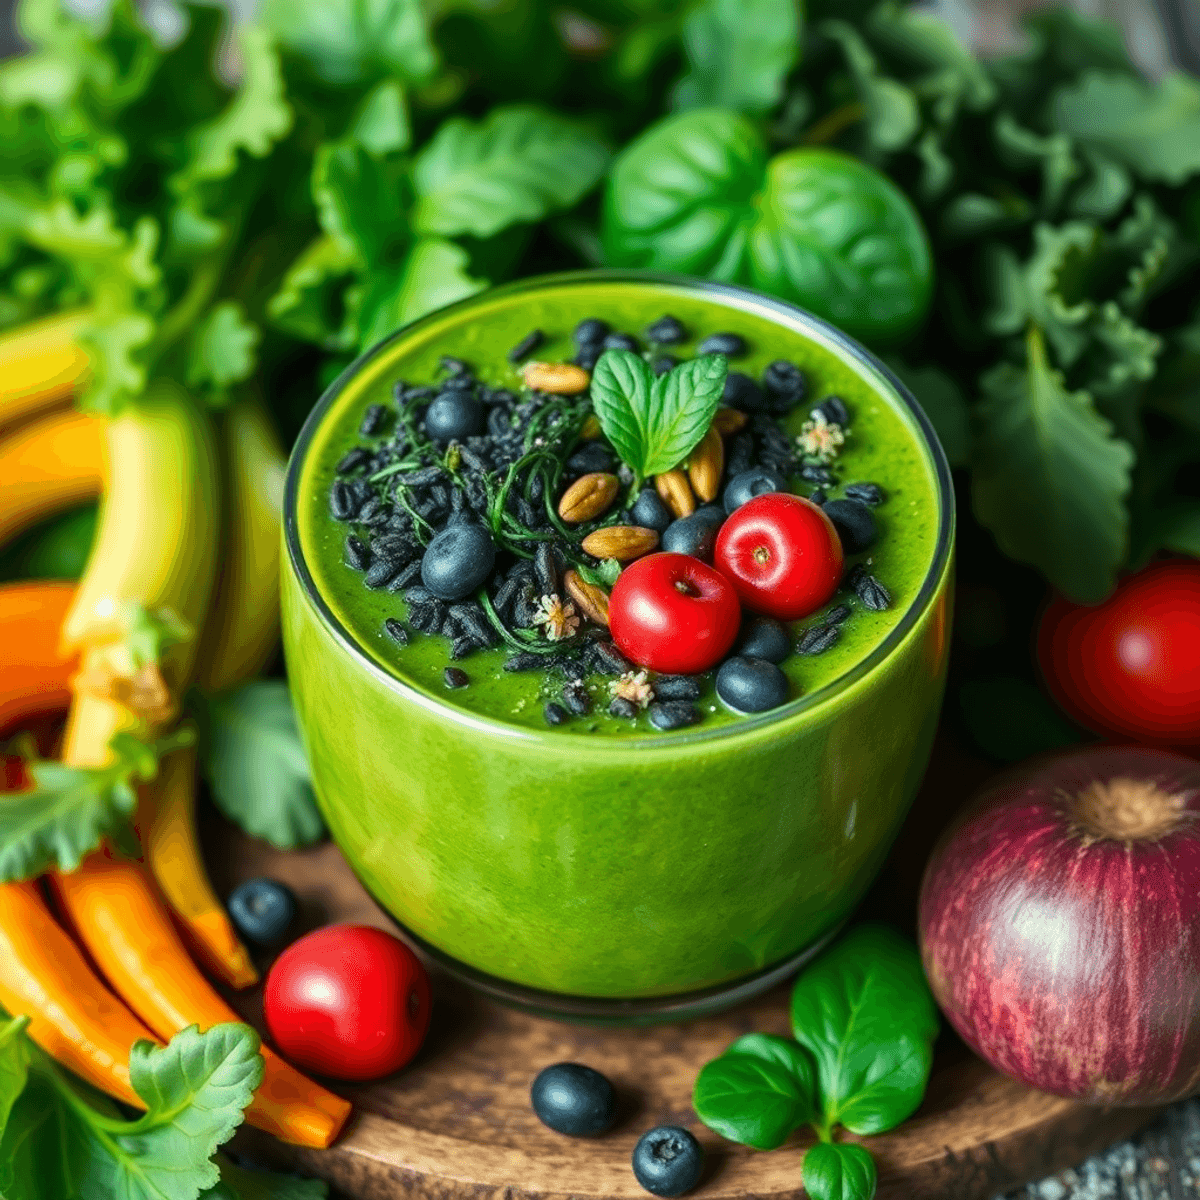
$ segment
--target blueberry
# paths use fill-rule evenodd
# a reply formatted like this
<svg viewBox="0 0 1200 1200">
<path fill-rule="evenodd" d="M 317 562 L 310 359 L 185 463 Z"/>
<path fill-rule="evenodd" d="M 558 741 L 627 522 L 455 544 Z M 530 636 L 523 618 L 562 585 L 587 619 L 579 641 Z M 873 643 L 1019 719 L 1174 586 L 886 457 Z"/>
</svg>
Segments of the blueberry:
<svg viewBox="0 0 1200 1200">
<path fill-rule="evenodd" d="M 665 354 L 654 358 L 651 364 L 651 368 L 656 376 L 668 373 L 678 365 L 679 361 L 675 356 L 669 354 Z"/>
<path fill-rule="evenodd" d="M 604 339 L 602 344 L 605 350 L 625 350 L 633 352 L 637 352 L 639 348 L 637 341 L 630 335 L 618 332 L 608 334 Z"/>
<path fill-rule="evenodd" d="M 267 878 L 256 878 L 239 885 L 229 897 L 227 907 L 232 921 L 238 933 L 247 940 L 260 946 L 270 946 L 279 943 L 296 915 L 296 900 L 290 889 L 280 882 Z"/>
<path fill-rule="evenodd" d="M 876 507 L 886 501 L 886 494 L 878 484 L 871 482 L 857 482 L 846 486 L 845 493 L 847 498 L 858 500 L 870 507 Z"/>
<path fill-rule="evenodd" d="M 573 341 L 577 347 L 593 346 L 602 343 L 610 331 L 610 327 L 608 323 L 598 318 L 585 318 L 578 323 L 573 333 Z"/>
<path fill-rule="evenodd" d="M 699 1181 L 703 1170 L 704 1151 L 697 1139 L 687 1129 L 671 1126 L 658 1126 L 642 1136 L 635 1147 L 632 1158 L 633 1172 L 640 1185 L 654 1195 L 665 1197 L 678 1197 L 695 1187 Z"/>
<path fill-rule="evenodd" d="M 490 534 L 481 525 L 457 524 L 448 527 L 434 537 L 426 549 L 421 562 L 421 579 L 426 589 L 440 600 L 452 601 L 461 599 L 475 591 L 491 574 L 495 561 L 495 547 Z"/>
<path fill-rule="evenodd" d="M 713 511 L 711 507 L 704 513 L 698 511 L 687 517 L 674 520 L 662 535 L 661 546 L 664 551 L 692 556 L 707 562 L 711 561 L 716 538 L 724 513 L 714 519 Z"/>
<path fill-rule="evenodd" d="M 780 663 L 790 656 L 792 648 L 791 641 L 787 630 L 782 623 L 767 617 L 756 617 L 746 624 L 740 639 L 738 653 L 743 656 L 761 659 L 771 663 Z"/>
<path fill-rule="evenodd" d="M 846 499 L 829 501 L 823 507 L 824 513 L 829 517 L 838 533 L 845 553 L 854 555 L 867 549 L 876 541 L 877 531 L 875 519 L 870 507 L 858 500 Z"/>
<path fill-rule="evenodd" d="M 727 484 L 723 497 L 725 512 L 731 514 L 742 505 L 759 495 L 787 490 L 787 480 L 780 472 L 764 466 L 756 466 L 738 474 Z"/>
<path fill-rule="evenodd" d="M 531 1088 L 531 1101 L 535 1114 L 543 1123 L 556 1132 L 575 1137 L 596 1137 L 610 1130 L 616 1119 L 616 1097 L 611 1084 L 606 1077 L 594 1069 L 578 1063 L 564 1062 L 544 1068 L 536 1077 Z"/>
<path fill-rule="evenodd" d="M 567 459 L 567 470 L 581 474 L 597 472 L 611 472 L 615 465 L 614 457 L 610 449 L 601 441 L 596 440 L 586 442 Z"/>
<path fill-rule="evenodd" d="M 824 400 L 812 410 L 812 414 L 821 413 L 829 423 L 833 423 L 845 427 L 849 424 L 850 414 L 844 401 L 839 396 L 830 396 Z"/>
<path fill-rule="evenodd" d="M 776 708 L 788 699 L 788 680 L 778 666 L 764 659 L 741 656 L 736 656 L 726 660 L 718 670 L 716 678 L 716 694 L 726 705 L 738 712 L 755 713 Z"/>
<path fill-rule="evenodd" d="M 786 360 L 777 360 L 768 365 L 763 374 L 762 381 L 770 401 L 772 410 L 778 412 L 787 412 L 802 400 L 807 389 L 807 383 L 805 375 L 797 365 Z"/>
<path fill-rule="evenodd" d="M 666 731 L 687 727 L 698 722 L 703 718 L 697 706 L 685 701 L 672 701 L 671 700 L 651 703 L 648 710 L 649 721 L 657 730 Z"/>
<path fill-rule="evenodd" d="M 699 700 L 702 689 L 700 679 L 693 675 L 667 675 L 656 678 L 653 684 L 654 696 L 661 701 Z"/>
<path fill-rule="evenodd" d="M 658 319 L 646 329 L 645 336 L 649 342 L 660 345 L 676 345 L 683 342 L 687 339 L 687 331 L 678 319 L 668 314 Z"/>
<path fill-rule="evenodd" d="M 766 410 L 766 403 L 764 395 L 758 383 L 748 376 L 739 372 L 729 372 L 726 378 L 722 400 L 723 405 L 747 412 L 762 412 Z"/>
<path fill-rule="evenodd" d="M 661 534 L 672 524 L 674 517 L 670 510 L 654 489 L 647 489 L 640 492 L 630 512 L 631 520 L 635 525 L 652 529 Z"/>
<path fill-rule="evenodd" d="M 739 334 L 726 332 L 713 334 L 702 340 L 697 347 L 697 354 L 721 353 L 729 357 L 736 357 L 746 354 L 747 345 L 744 339 Z"/>
<path fill-rule="evenodd" d="M 468 391 L 447 390 L 442 392 L 430 403 L 425 416 L 425 432 L 433 442 L 443 445 L 453 440 L 461 441 L 483 432 L 485 420 L 483 407 L 479 400 Z"/>
</svg>

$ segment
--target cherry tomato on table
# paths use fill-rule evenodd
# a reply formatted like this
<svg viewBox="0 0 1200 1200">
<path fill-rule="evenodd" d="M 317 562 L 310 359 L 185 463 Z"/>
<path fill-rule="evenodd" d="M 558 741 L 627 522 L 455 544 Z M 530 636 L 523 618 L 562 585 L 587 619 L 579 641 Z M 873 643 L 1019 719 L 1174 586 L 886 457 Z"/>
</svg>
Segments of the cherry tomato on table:
<svg viewBox="0 0 1200 1200">
<path fill-rule="evenodd" d="M 1046 608 L 1038 630 L 1038 660 L 1047 686 L 1061 707 L 1082 724 L 1101 733 L 1166 745 L 1200 744 L 1200 562 L 1170 561 L 1153 565 L 1123 580 L 1109 599 L 1096 606 L 1080 606 L 1058 597 Z"/>
<path fill-rule="evenodd" d="M 722 525 L 715 547 L 713 564 L 731 581 L 741 601 L 748 609 L 782 620 L 796 620 L 820 608 L 833 595 L 842 574 L 843 550 L 835 527 L 819 506 L 791 493 L 762 494 L 737 508 Z"/>
<path fill-rule="evenodd" d="M 619 650 L 638 665 L 668 674 L 694 674 L 710 668 L 726 654 L 738 634 L 741 611 L 732 585 L 721 574 L 695 557 L 678 553 L 664 552 L 643 557 L 624 569 L 612 589 L 609 606 L 610 630 Z"/>
<path fill-rule="evenodd" d="M 264 1014 L 270 1036 L 281 1053 L 297 1065 L 322 1074 L 346 1080 L 371 1080 L 397 1071 L 416 1054 L 428 1029 L 431 1007 L 429 982 L 425 969 L 410 949 L 396 937 L 371 926 L 331 925 L 299 938 L 278 957 L 269 974 L 264 993 Z"/>
</svg>

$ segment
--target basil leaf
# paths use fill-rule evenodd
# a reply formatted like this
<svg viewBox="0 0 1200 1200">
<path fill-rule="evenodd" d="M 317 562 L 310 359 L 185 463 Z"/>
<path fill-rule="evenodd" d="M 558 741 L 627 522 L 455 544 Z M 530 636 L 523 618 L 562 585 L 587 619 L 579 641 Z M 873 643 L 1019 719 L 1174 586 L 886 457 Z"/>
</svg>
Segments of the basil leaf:
<svg viewBox="0 0 1200 1200">
<path fill-rule="evenodd" d="M 590 392 L 593 408 L 605 435 L 622 459 L 635 470 L 639 469 L 646 441 L 646 430 L 650 417 L 650 406 L 654 380 L 651 370 L 638 355 L 626 350 L 610 350 L 602 354 L 592 374 Z"/>
<path fill-rule="evenodd" d="M 720 404 L 727 374 L 727 360 L 723 354 L 709 354 L 680 364 L 653 381 L 641 468 L 642 475 L 653 475 L 675 468 L 704 437 Z"/>
<path fill-rule="evenodd" d="M 810 1121 L 814 1115 L 815 1095 L 812 1060 L 793 1040 L 767 1034 L 750 1034 L 739 1039 L 720 1057 L 706 1064 L 699 1074 L 693 1092 L 693 1106 L 702 1121 L 721 1136 L 763 1151 L 780 1146 L 796 1129 Z"/>
<path fill-rule="evenodd" d="M 1061 89 L 1051 103 L 1054 127 L 1083 145 L 1121 163 L 1148 181 L 1180 185 L 1200 170 L 1200 82 L 1180 72 L 1171 72 L 1155 85 L 1119 73 L 1089 72 L 1075 86 Z"/>
<path fill-rule="evenodd" d="M 888 1131 L 909 1116 L 920 1103 L 932 1063 L 932 1046 L 940 1020 L 914 945 L 883 925 L 865 925 L 854 928 L 801 973 L 792 994 L 791 1013 L 794 1035 L 816 1060 L 819 1092 L 826 1127 L 838 1122 L 859 1135 Z"/>
<path fill-rule="evenodd" d="M 1067 391 L 1062 375 L 1050 367 L 1041 330 L 1032 325 L 1026 337 L 1027 363 L 1023 368 L 1003 362 L 983 375 L 973 482 L 974 509 L 978 520 L 993 532 L 1001 549 L 1011 557 L 1036 565 L 1057 588 L 1079 603 L 1097 603 L 1110 592 L 1125 552 L 1128 522 L 1125 504 L 1135 455 L 1129 445 L 1113 436 L 1111 425 L 1096 410 L 1088 393 Z"/>
<path fill-rule="evenodd" d="M 446 121 L 416 159 L 413 172 L 418 200 L 413 215 L 414 227 L 421 233 L 449 236 L 468 234 L 484 239 L 515 223 L 537 222 L 553 212 L 571 207 L 601 179 L 610 155 L 604 144 L 581 124 L 535 106 L 519 105 L 494 109 L 481 123 L 458 117 Z"/>
<path fill-rule="evenodd" d="M 861 161 L 830 149 L 808 148 L 786 151 L 767 162 L 764 143 L 755 128 L 735 114 L 709 109 L 674 116 L 654 126 L 622 153 L 611 174 L 603 215 L 603 242 L 609 264 L 675 271 L 746 284 L 800 304 L 851 333 L 877 342 L 897 339 L 911 331 L 923 318 L 932 294 L 932 259 L 924 228 L 910 201 L 887 177 Z"/>
<path fill-rule="evenodd" d="M 420 85 L 434 76 L 439 59 L 430 39 L 427 23 L 420 0 L 266 0 L 261 17 L 283 44 L 306 60 L 313 73 L 326 83 L 340 88 L 370 82 L 383 76 L 394 76 L 406 82 Z"/>
<path fill-rule="evenodd" d="M 260 680 L 208 699 L 197 697 L 205 733 L 201 743 L 201 761 L 212 790 L 213 799 L 224 814 L 251 836 L 263 838 L 282 850 L 312 843 L 324 834 L 324 825 L 314 803 L 307 757 L 301 744 L 287 684 L 280 680 Z"/>
<path fill-rule="evenodd" d="M 675 108 L 689 109 L 712 105 L 763 116 L 779 103 L 786 78 L 799 57 L 802 16 L 795 0 L 705 0 L 690 11 L 683 24 L 682 41 L 691 71 L 678 83 L 673 100 Z"/>
<path fill-rule="evenodd" d="M 803 1185 L 811 1200 L 872 1200 L 876 1190 L 877 1174 L 874 1162 L 870 1155 L 862 1146 L 852 1143 L 819 1143 L 806 1152 L 802 1170 Z"/>
</svg>

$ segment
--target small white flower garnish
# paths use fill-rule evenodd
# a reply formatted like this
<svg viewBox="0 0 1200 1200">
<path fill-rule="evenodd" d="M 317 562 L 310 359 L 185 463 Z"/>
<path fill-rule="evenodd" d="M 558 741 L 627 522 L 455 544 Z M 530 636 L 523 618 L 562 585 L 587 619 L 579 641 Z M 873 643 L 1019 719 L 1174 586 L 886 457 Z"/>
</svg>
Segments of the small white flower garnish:
<svg viewBox="0 0 1200 1200">
<path fill-rule="evenodd" d="M 840 425 L 828 421 L 824 413 L 817 409 L 813 414 L 811 419 L 804 424 L 796 440 L 801 452 L 826 464 L 836 457 L 845 440 L 845 434 Z"/>
<path fill-rule="evenodd" d="M 619 697 L 645 709 L 654 697 L 653 687 L 648 682 L 646 670 L 637 672 L 627 671 L 618 679 L 610 681 L 609 686 L 610 693 L 614 698 Z"/>
<path fill-rule="evenodd" d="M 534 615 L 535 624 L 542 627 L 548 640 L 555 641 L 571 636 L 579 627 L 580 620 L 572 603 L 563 601 L 556 593 L 542 595 Z"/>
</svg>

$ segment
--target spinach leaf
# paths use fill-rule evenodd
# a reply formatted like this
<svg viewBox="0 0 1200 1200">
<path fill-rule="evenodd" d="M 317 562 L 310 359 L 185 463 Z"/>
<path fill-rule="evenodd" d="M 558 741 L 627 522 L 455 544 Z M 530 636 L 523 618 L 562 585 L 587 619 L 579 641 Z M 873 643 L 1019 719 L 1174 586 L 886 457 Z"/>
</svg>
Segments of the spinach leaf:
<svg viewBox="0 0 1200 1200">
<path fill-rule="evenodd" d="M 820 1143 L 807 1150 L 802 1169 L 803 1184 L 810 1200 L 870 1200 L 875 1195 L 877 1178 L 875 1165 L 870 1155 L 863 1147 L 853 1143 Z"/>
<path fill-rule="evenodd" d="M 1032 324 L 1025 339 L 1027 359 L 1023 367 L 1001 362 L 983 376 L 973 483 L 974 508 L 980 521 L 992 530 L 1002 550 L 1013 558 L 1034 564 L 1070 598 L 1081 603 L 1096 603 L 1107 595 L 1126 548 L 1128 517 L 1125 507 L 1134 455 L 1129 445 L 1113 436 L 1111 425 L 1097 411 L 1088 392 L 1067 390 L 1061 373 L 1051 368 L 1042 331 Z"/>
<path fill-rule="evenodd" d="M 869 165 L 836 151 L 816 147 L 786 151 L 767 162 L 763 140 L 754 128 L 736 114 L 710 108 L 671 117 L 652 128 L 622 153 L 611 175 L 604 210 L 603 242 L 609 264 L 686 272 L 749 285 L 803 305 L 851 333 L 877 342 L 891 340 L 910 332 L 923 318 L 932 293 L 932 261 L 924 228 L 910 202 L 892 182 Z"/>
<path fill-rule="evenodd" d="M 779 104 L 785 79 L 799 57 L 802 15 L 795 0 L 705 0 L 690 11 L 683 23 L 682 42 L 691 70 L 678 84 L 674 96 L 675 108 L 690 109 L 715 105 L 755 115 L 763 115 Z"/>
<path fill-rule="evenodd" d="M 911 942 L 882 925 L 858 925 L 802 972 L 792 993 L 791 1014 L 794 1035 L 815 1059 L 824 1129 L 838 1122 L 857 1134 L 872 1134 L 889 1130 L 909 1116 L 921 1101 L 932 1063 L 932 1045 L 939 1023 L 936 1007 L 926 982 L 918 953 Z"/>
<path fill-rule="evenodd" d="M 812 1059 L 795 1041 L 769 1034 L 749 1034 L 735 1041 L 722 1056 L 706 1064 L 699 1074 L 693 1091 L 693 1106 L 702 1121 L 721 1136 L 763 1151 L 778 1148 L 794 1131 L 814 1118 L 815 1092 Z"/>
<path fill-rule="evenodd" d="M 219 1153 L 215 1160 L 220 1171 L 220 1183 L 201 1194 L 200 1200 L 321 1200 L 328 1196 L 328 1185 L 322 1181 L 256 1170 L 250 1171 L 244 1170 Z"/>
<path fill-rule="evenodd" d="M 259 680 L 214 697 L 196 697 L 202 719 L 201 762 L 219 809 L 249 834 L 284 849 L 311 844 L 324 834 L 324 825 L 313 798 L 308 762 L 301 742 L 287 684 L 280 680 Z"/>
<path fill-rule="evenodd" d="M 536 106 L 521 105 L 494 109 L 481 123 L 458 117 L 445 122 L 415 160 L 413 172 L 418 199 L 412 221 L 420 233 L 450 236 L 469 234 L 484 239 L 515 223 L 539 221 L 550 213 L 571 207 L 601 179 L 610 155 L 602 142 L 579 123 Z"/>
<path fill-rule="evenodd" d="M 592 376 L 591 393 L 594 409 L 604 432 L 625 462 L 643 477 L 674 469 L 703 438 L 720 403 L 728 368 L 725 356 L 713 353 L 682 363 L 656 379 L 645 362 L 631 351 L 609 350 L 602 355 Z"/>
</svg>

